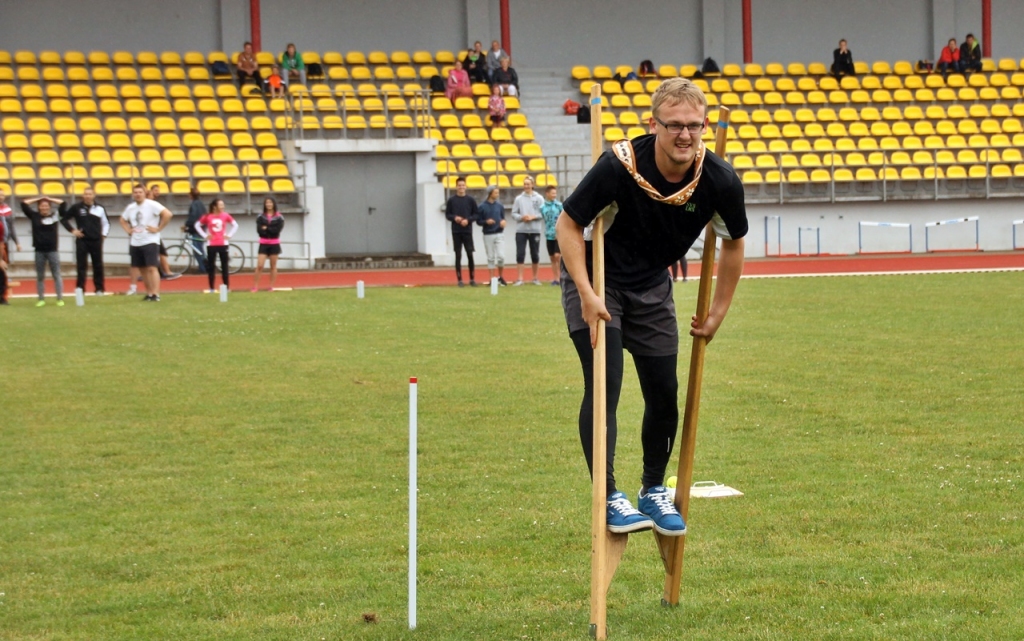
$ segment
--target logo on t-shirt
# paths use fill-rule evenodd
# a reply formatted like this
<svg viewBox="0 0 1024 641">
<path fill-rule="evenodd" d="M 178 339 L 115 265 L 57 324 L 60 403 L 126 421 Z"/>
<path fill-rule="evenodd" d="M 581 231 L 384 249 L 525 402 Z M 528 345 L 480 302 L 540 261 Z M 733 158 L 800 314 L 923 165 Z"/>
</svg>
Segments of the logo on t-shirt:
<svg viewBox="0 0 1024 641">
<path fill-rule="evenodd" d="M 692 202 L 688 202 L 685 206 L 685 211 L 688 212 L 695 212 L 696 210 L 696 204 Z"/>
</svg>

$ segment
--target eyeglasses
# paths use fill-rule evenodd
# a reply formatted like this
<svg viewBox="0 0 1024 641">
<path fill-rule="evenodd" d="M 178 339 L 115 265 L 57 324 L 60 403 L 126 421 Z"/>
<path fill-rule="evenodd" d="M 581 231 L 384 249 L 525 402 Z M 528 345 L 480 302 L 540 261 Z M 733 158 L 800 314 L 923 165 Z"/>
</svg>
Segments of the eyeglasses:
<svg viewBox="0 0 1024 641">
<path fill-rule="evenodd" d="M 705 124 L 704 122 L 683 124 L 667 124 L 654 116 L 654 120 L 671 134 L 677 136 L 686 130 L 692 135 L 698 135 L 704 128 Z"/>
</svg>

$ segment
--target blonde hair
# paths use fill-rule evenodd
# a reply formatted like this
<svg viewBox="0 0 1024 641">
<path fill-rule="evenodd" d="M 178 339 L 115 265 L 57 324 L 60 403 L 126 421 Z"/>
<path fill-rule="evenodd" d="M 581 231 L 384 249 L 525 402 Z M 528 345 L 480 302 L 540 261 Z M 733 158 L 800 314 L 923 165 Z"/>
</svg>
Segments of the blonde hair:
<svg viewBox="0 0 1024 641">
<path fill-rule="evenodd" d="M 653 94 L 651 99 L 652 113 L 657 115 L 662 104 L 666 102 L 673 105 L 683 102 L 695 107 L 703 108 L 705 118 L 707 114 L 707 100 L 702 90 L 688 79 L 680 77 L 668 79 L 662 82 Z"/>
</svg>

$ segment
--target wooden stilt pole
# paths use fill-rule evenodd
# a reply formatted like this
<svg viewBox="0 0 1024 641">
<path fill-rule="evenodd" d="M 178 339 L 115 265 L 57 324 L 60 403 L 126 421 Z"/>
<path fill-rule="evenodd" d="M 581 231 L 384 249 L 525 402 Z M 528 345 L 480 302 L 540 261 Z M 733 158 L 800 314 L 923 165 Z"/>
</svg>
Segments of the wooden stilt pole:
<svg viewBox="0 0 1024 641">
<path fill-rule="evenodd" d="M 628 539 L 627 535 L 609 533 L 606 526 L 607 511 L 607 375 L 606 321 L 599 320 L 597 332 L 597 342 L 594 353 L 593 394 L 593 470 L 592 493 L 592 549 L 590 635 L 597 640 L 607 639 L 606 611 L 606 596 L 613 576 L 620 561 Z M 604 264 L 604 217 L 598 217 L 594 224 L 592 236 L 593 248 L 593 287 L 598 296 L 604 301 L 605 295 Z M 601 85 L 594 84 L 590 94 L 592 158 L 595 163 L 603 152 L 603 135 L 601 121 Z"/>
<path fill-rule="evenodd" d="M 693 337 L 680 445 L 675 506 L 687 523 L 692 477 L 705 351 L 707 343 L 704 337 Z M 686 537 L 665 537 L 655 532 L 655 538 L 665 567 L 666 575 L 662 601 L 663 605 L 678 605 Z M 710 223 L 706 228 L 697 300 L 696 317 L 703 322 L 710 310 L 716 247 L 716 235 Z M 720 107 L 716 133 L 715 151 L 721 158 L 725 157 L 729 117 L 729 108 Z"/>
</svg>

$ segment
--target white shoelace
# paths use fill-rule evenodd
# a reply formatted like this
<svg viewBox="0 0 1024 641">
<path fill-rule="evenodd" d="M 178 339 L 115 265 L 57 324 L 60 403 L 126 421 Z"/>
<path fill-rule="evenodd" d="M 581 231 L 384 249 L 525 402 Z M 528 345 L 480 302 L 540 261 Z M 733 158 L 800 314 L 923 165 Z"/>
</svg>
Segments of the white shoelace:
<svg viewBox="0 0 1024 641">
<path fill-rule="evenodd" d="M 610 508 L 615 510 L 624 516 L 632 516 L 640 513 L 637 509 L 633 507 L 627 498 L 623 496 L 618 498 L 609 500 L 608 505 Z"/>
<path fill-rule="evenodd" d="M 669 497 L 668 492 L 652 492 L 647 495 L 647 497 L 654 501 L 659 510 L 663 513 L 671 514 L 678 513 L 672 501 Z"/>
</svg>

